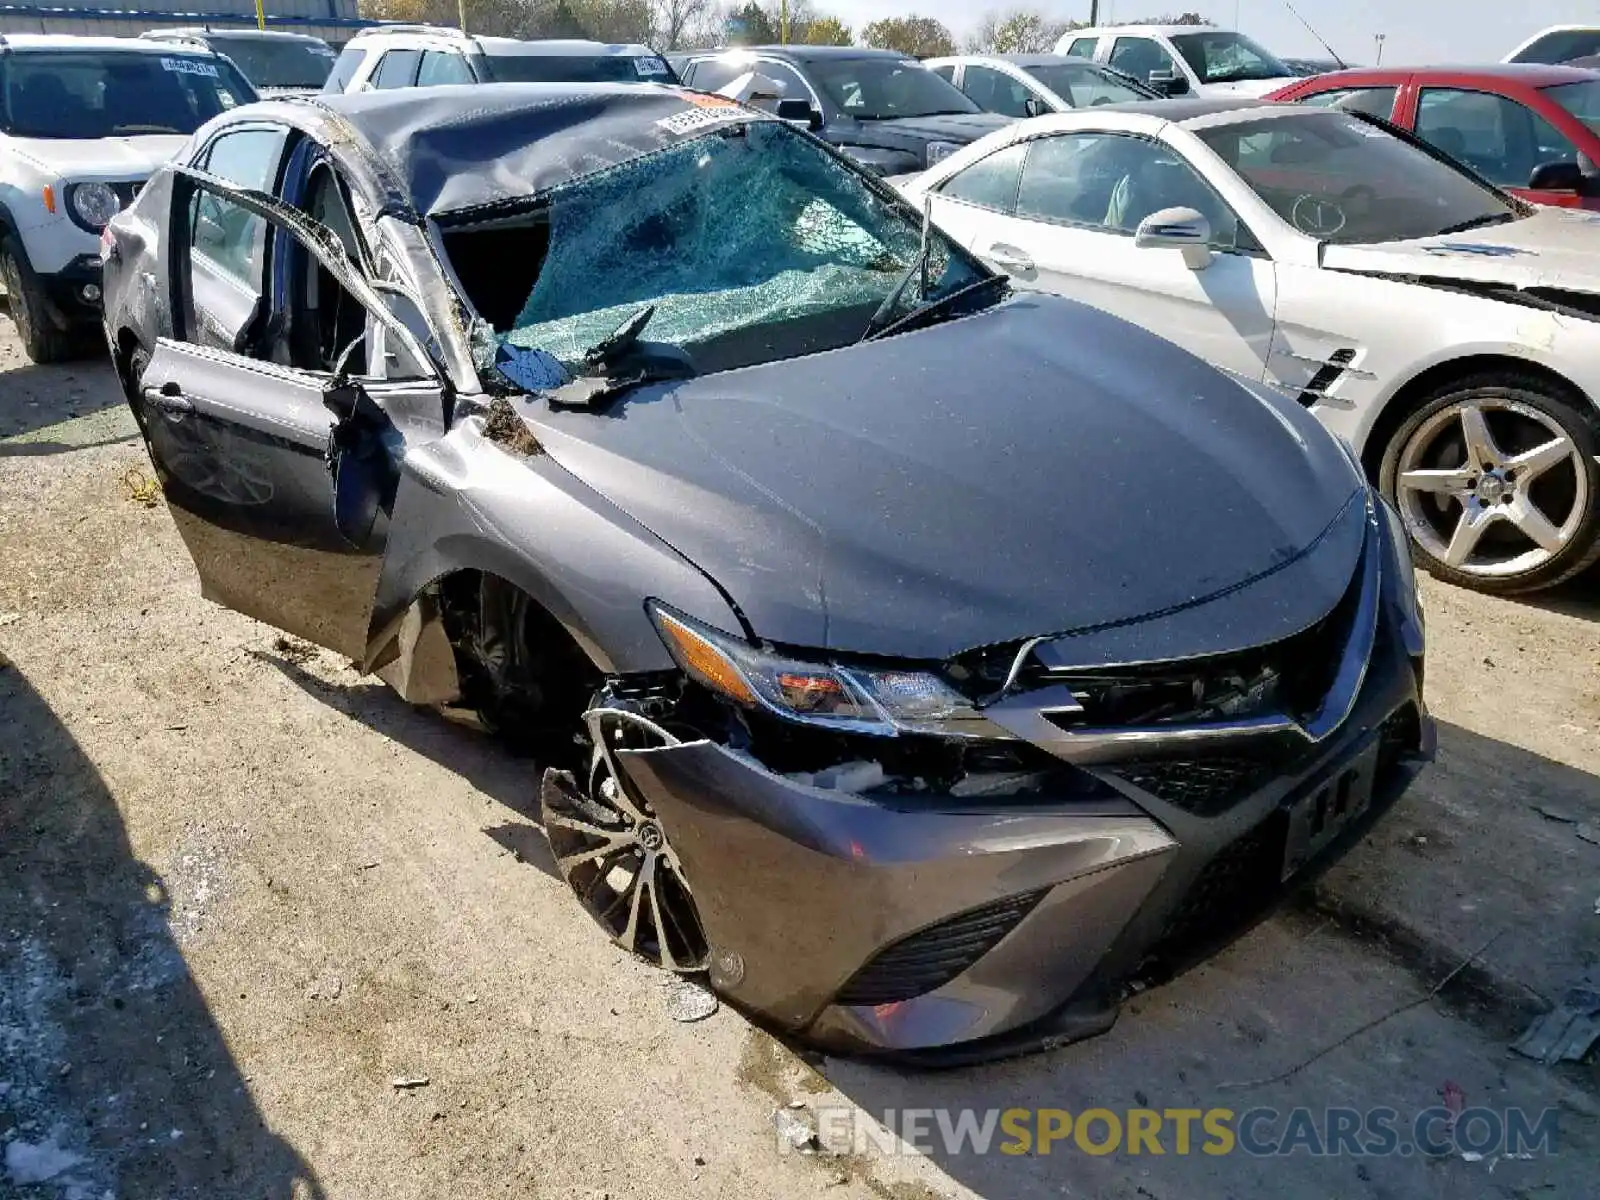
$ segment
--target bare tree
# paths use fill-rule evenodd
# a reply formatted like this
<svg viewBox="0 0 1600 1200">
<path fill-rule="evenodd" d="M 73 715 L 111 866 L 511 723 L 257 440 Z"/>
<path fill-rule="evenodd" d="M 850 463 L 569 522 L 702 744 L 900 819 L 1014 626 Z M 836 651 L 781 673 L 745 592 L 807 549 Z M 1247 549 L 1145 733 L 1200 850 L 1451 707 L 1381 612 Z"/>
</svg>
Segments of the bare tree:
<svg viewBox="0 0 1600 1200">
<path fill-rule="evenodd" d="M 863 30 L 862 39 L 867 46 L 891 49 L 912 57 L 923 58 L 952 54 L 955 49 L 954 40 L 948 28 L 936 19 L 917 15 L 898 18 L 888 18 L 873 22 Z"/>
<path fill-rule="evenodd" d="M 691 31 L 703 25 L 714 6 L 710 0 L 651 0 L 652 29 L 651 44 L 659 50 L 674 50 L 693 39 Z"/>
<path fill-rule="evenodd" d="M 1064 33 L 1081 26 L 1077 22 L 1052 20 L 1036 10 L 1020 7 L 1007 10 L 995 10 L 985 13 L 974 32 L 967 40 L 967 48 L 972 52 L 1001 54 L 1050 52 Z"/>
</svg>

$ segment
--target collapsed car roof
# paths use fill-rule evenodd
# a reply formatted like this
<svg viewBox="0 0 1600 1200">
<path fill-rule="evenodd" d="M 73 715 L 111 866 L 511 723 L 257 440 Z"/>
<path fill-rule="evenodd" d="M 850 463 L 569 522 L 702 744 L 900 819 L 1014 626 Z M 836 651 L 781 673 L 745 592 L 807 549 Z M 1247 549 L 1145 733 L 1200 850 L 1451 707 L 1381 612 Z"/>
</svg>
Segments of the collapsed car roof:
<svg viewBox="0 0 1600 1200">
<path fill-rule="evenodd" d="M 726 99 L 661 84 L 499 84 L 403 89 L 301 98 L 298 103 L 321 106 L 345 122 L 398 177 L 410 205 L 421 214 L 434 215 L 514 204 L 572 180 L 666 148 L 723 122 L 770 119 L 767 115 Z"/>
</svg>

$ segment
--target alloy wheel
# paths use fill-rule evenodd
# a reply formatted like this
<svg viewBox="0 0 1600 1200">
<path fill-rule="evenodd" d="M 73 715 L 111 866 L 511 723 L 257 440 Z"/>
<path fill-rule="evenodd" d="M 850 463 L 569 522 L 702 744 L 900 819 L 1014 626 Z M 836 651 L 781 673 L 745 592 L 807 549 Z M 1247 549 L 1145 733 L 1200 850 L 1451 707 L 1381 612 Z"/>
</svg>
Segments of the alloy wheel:
<svg viewBox="0 0 1600 1200">
<path fill-rule="evenodd" d="M 1532 407 L 1507 398 L 1479 396 L 1440 409 L 1411 433 L 1401 450 L 1394 482 L 1396 503 L 1414 540 L 1434 559 L 1464 574 L 1488 579 L 1519 575 L 1539 569 L 1567 547 L 1583 525 L 1590 503 L 1588 473 L 1579 447 L 1554 419 Z"/>
<path fill-rule="evenodd" d="M 594 748 L 587 780 L 581 787 L 570 773 L 547 769 L 541 791 L 542 821 L 558 868 L 586 910 L 622 948 L 664 969 L 682 973 L 704 970 L 710 953 L 696 906 L 679 859 L 659 819 L 622 770 L 614 754 L 617 749 L 676 745 L 678 739 L 646 719 L 622 710 L 595 709 L 584 716 Z"/>
</svg>

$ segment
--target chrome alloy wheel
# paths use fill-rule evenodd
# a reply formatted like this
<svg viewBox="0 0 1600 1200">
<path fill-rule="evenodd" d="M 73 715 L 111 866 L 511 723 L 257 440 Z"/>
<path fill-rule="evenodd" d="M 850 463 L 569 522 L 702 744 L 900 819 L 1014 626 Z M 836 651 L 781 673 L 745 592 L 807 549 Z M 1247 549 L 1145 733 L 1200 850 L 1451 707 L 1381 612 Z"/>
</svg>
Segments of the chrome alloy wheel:
<svg viewBox="0 0 1600 1200">
<path fill-rule="evenodd" d="M 1395 500 L 1411 536 L 1435 559 L 1464 574 L 1488 578 L 1518 575 L 1538 569 L 1563 550 L 1582 527 L 1590 504 L 1589 477 L 1580 449 L 1552 417 L 1511 399 L 1475 397 L 1439 410 L 1414 430 L 1402 448 L 1395 477 Z"/>
<path fill-rule="evenodd" d="M 557 867 L 584 907 L 620 947 L 664 969 L 682 973 L 704 970 L 710 953 L 694 901 L 679 860 L 657 816 L 627 778 L 614 756 L 614 749 L 677 745 L 679 740 L 647 719 L 620 709 L 595 709 L 584 715 L 594 748 L 586 785 L 580 788 L 570 773 L 546 770 L 541 790 L 542 821 Z"/>
</svg>

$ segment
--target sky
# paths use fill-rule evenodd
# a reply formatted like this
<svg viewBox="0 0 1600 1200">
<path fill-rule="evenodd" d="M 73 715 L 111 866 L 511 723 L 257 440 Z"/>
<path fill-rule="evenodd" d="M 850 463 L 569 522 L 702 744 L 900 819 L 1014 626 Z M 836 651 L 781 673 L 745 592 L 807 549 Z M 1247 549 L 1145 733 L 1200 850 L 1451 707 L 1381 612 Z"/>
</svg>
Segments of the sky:
<svg viewBox="0 0 1600 1200">
<path fill-rule="evenodd" d="M 1600 0 L 1290 0 L 1343 60 L 1371 65 L 1375 58 L 1374 34 L 1384 33 L 1383 63 L 1389 65 L 1495 62 L 1540 28 L 1560 23 L 1600 23 Z M 1101 0 L 1101 22 L 1194 10 L 1220 26 L 1238 28 L 1280 56 L 1326 57 L 1324 50 L 1279 0 Z M 833 13 L 858 30 L 875 19 L 914 12 L 939 18 L 954 31 L 959 42 L 986 9 L 1009 7 L 1004 0 L 841 0 L 815 0 L 818 10 Z M 1087 20 L 1090 0 L 1022 0 L 1057 19 Z"/>
</svg>

